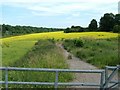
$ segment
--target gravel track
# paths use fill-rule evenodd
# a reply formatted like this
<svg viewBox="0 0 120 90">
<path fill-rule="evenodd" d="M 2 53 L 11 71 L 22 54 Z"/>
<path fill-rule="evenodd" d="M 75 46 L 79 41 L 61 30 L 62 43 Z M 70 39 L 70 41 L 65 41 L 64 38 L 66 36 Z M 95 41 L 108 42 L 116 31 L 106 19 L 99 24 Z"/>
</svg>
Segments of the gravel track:
<svg viewBox="0 0 120 90">
<path fill-rule="evenodd" d="M 57 43 L 56 46 L 57 44 L 57 48 L 58 47 L 62 50 L 63 54 L 65 57 L 67 61 L 66 61 L 68 64 L 70 69 L 87 70 L 100 70 L 98 68 L 88 63 L 87 63 L 76 57 L 72 54 L 70 53 L 66 50 L 64 48 L 62 45 L 62 44 Z M 92 73 L 86 73 L 88 74 L 84 73 L 76 73 L 75 72 L 73 81 L 70 82 L 83 83 L 91 83 L 100 84 L 100 80 L 101 76 L 100 74 Z M 74 88 L 93 88 L 91 89 L 95 88 L 99 88 L 100 87 L 95 87 L 91 86 L 93 87 L 89 86 L 71 86 Z M 73 57 L 70 59 L 68 59 L 69 54 L 70 55 Z"/>
</svg>

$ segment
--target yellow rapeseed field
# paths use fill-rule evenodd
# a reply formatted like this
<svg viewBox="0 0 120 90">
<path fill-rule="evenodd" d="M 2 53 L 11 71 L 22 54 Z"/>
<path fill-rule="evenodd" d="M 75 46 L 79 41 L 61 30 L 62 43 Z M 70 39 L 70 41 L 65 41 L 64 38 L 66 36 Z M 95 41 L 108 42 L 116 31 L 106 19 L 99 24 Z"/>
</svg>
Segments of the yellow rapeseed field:
<svg viewBox="0 0 120 90">
<path fill-rule="evenodd" d="M 60 32 L 53 32 L 41 33 L 27 34 L 28 35 L 15 36 L 7 38 L 3 38 L 2 40 L 4 41 L 8 41 L 21 40 L 34 40 L 45 39 L 52 38 L 59 39 L 66 38 L 64 39 L 73 38 L 78 38 L 82 37 L 95 38 L 95 39 L 100 38 L 111 38 L 118 37 L 118 34 L 117 33 L 105 32 L 88 32 L 74 33 L 65 33 L 62 31 L 58 31 Z"/>
</svg>

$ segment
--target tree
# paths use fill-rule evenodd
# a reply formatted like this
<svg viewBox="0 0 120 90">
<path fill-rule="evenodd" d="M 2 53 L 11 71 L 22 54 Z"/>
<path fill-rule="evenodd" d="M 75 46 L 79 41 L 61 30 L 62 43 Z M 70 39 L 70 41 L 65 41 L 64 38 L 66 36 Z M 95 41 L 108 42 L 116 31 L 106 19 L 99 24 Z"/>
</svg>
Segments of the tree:
<svg viewBox="0 0 120 90">
<path fill-rule="evenodd" d="M 70 28 L 66 28 L 64 31 L 64 33 L 69 33 L 70 32 Z"/>
<path fill-rule="evenodd" d="M 97 23 L 97 22 L 94 18 L 90 23 L 88 27 L 90 31 L 96 31 L 98 26 Z"/>
<path fill-rule="evenodd" d="M 120 14 L 116 14 L 115 17 L 115 25 L 120 25 Z"/>
<path fill-rule="evenodd" d="M 101 17 L 100 22 L 100 28 L 99 26 L 100 31 L 108 31 L 106 32 L 112 31 L 115 24 L 115 17 L 112 13 L 108 14 L 110 13 L 106 13 L 106 15 L 105 13 L 103 17 Z"/>
<path fill-rule="evenodd" d="M 116 33 L 120 32 L 120 25 L 115 25 L 113 29 L 113 32 Z"/>
</svg>

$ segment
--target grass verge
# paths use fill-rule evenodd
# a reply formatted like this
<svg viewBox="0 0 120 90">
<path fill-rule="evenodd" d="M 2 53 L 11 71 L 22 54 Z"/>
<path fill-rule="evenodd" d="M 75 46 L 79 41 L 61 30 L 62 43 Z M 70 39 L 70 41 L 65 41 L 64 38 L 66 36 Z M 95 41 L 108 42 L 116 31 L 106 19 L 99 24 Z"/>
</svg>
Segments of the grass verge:
<svg viewBox="0 0 120 90">
<path fill-rule="evenodd" d="M 66 41 L 66 39 L 63 43 L 63 44 L 65 48 L 66 49 L 72 53 L 79 58 L 85 61 L 86 62 L 90 63 L 100 68 L 104 68 L 107 65 L 112 66 L 120 64 L 120 60 L 118 58 L 118 40 L 117 38 L 101 39 L 93 39 L 83 38 L 82 40 L 84 44 L 83 47 L 76 47 L 73 42 L 73 40 L 70 40 L 70 39 Z"/>
<path fill-rule="evenodd" d="M 55 68 L 64 69 L 68 68 L 68 66 L 64 57 L 60 49 L 52 42 L 48 40 L 39 40 L 39 41 L 35 43 L 35 45 L 30 52 L 27 53 L 24 57 L 19 60 L 18 60 L 10 65 L 10 66 L 15 67 L 19 67 L 36 68 Z M 29 82 L 27 81 L 32 82 L 30 81 L 35 82 L 54 82 L 55 80 L 55 73 L 47 72 L 41 72 L 21 71 L 22 72 L 16 71 L 9 71 L 9 81 L 20 81 Z M 59 72 L 59 82 L 68 82 L 72 80 L 72 74 L 67 73 L 63 73 Z M 46 88 L 46 86 L 34 85 L 10 85 L 9 87 L 19 88 L 23 87 L 30 88 L 39 88 L 37 87 L 42 88 L 40 87 L 45 88 Z M 47 88 L 49 88 L 48 86 Z M 4 77 L 3 78 L 4 80 Z"/>
</svg>

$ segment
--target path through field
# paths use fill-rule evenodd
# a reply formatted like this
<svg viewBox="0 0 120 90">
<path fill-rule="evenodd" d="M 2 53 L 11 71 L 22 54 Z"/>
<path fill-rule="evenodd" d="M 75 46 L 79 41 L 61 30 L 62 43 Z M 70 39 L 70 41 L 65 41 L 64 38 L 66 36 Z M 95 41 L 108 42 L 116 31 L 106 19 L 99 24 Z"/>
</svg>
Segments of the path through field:
<svg viewBox="0 0 120 90">
<path fill-rule="evenodd" d="M 55 44 L 61 49 L 66 59 L 70 69 L 86 70 L 97 70 L 95 69 L 100 70 L 98 68 L 90 64 L 83 61 L 76 57 L 72 54 L 70 53 L 66 50 L 64 48 L 62 45 L 63 44 L 57 44 L 59 43 Z M 90 73 L 85 74 L 87 73 L 76 73 L 75 72 L 73 81 L 70 82 L 83 83 L 91 83 L 100 84 L 100 80 L 101 76 L 100 74 Z M 85 88 L 83 87 L 88 88 L 98 88 L 100 87 L 95 87 L 91 86 L 93 87 L 89 86 L 75 86 L 77 87 L 73 86 L 75 88 Z M 117 81 L 119 76 L 116 74 L 112 80 L 115 81 Z M 68 59 L 69 54 L 70 55 L 72 56 L 72 59 Z M 108 72 L 111 73 L 111 71 Z"/>
<path fill-rule="evenodd" d="M 84 62 L 70 53 L 66 51 L 62 45 L 60 44 L 56 44 L 58 47 L 62 49 L 64 55 L 67 60 L 67 62 L 69 66 L 70 69 L 87 70 L 94 70 L 98 68 L 94 66 L 85 62 Z M 74 76 L 74 78 L 72 82 L 81 83 L 96 83 L 97 84 L 98 83 L 99 85 L 100 81 L 100 74 L 96 74 L 86 73 L 88 74 L 84 73 L 85 74 L 81 73 L 75 73 Z M 72 57 L 72 59 L 68 59 L 68 55 L 71 55 Z M 89 86 L 88 88 L 90 88 Z"/>
</svg>

